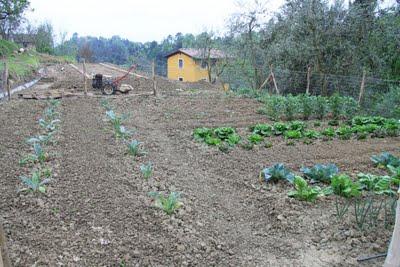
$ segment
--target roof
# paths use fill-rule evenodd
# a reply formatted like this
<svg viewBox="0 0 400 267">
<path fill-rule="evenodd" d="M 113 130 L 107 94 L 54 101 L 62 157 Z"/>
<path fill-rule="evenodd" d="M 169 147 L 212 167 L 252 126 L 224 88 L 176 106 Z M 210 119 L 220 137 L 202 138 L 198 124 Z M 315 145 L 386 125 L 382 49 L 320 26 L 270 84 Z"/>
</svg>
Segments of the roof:
<svg viewBox="0 0 400 267">
<path fill-rule="evenodd" d="M 198 59 L 203 59 L 207 58 L 206 54 L 207 55 L 205 50 L 204 49 L 184 48 L 180 48 L 166 55 L 165 57 L 169 57 L 174 55 L 178 53 L 182 53 L 187 55 L 193 58 Z M 210 54 L 210 58 L 215 59 L 225 58 L 226 56 L 224 52 L 220 50 L 215 49 L 211 49 Z"/>
</svg>

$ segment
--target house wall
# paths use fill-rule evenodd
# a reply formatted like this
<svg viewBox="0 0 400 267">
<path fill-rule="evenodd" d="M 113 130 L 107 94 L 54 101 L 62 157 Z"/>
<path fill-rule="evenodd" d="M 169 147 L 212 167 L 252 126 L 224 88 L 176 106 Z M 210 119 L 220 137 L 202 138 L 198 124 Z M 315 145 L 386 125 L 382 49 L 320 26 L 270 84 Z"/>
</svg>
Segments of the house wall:
<svg viewBox="0 0 400 267">
<path fill-rule="evenodd" d="M 169 79 L 174 80 L 179 80 L 179 78 L 183 78 L 183 81 L 188 82 L 195 82 L 204 79 L 208 80 L 208 73 L 207 69 L 204 69 L 198 64 L 190 57 L 185 54 L 181 53 L 177 53 L 177 54 L 170 56 L 167 61 L 167 74 Z M 183 67 L 181 70 L 179 67 L 179 59 L 183 59 Z"/>
</svg>

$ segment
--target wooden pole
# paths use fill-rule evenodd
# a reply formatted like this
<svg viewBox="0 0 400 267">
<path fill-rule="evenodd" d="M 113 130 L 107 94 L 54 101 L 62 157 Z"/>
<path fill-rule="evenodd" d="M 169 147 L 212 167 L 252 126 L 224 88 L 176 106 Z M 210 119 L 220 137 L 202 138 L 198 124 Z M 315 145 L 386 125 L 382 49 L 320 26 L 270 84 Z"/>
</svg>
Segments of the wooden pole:
<svg viewBox="0 0 400 267">
<path fill-rule="evenodd" d="M 152 72 L 153 88 L 153 95 L 156 96 L 157 96 L 157 82 L 155 76 L 155 62 L 153 59 L 152 66 Z"/>
<path fill-rule="evenodd" d="M 84 86 L 84 93 L 86 97 L 87 93 L 87 84 L 86 77 L 87 79 L 86 72 L 86 66 L 85 59 L 83 59 L 83 70 Z"/>
<path fill-rule="evenodd" d="M 386 259 L 384 265 L 384 267 L 399 267 L 400 265 L 400 188 L 399 186 L 398 194 L 398 198 L 396 212 L 396 217 L 394 229 L 390 245 L 388 251 Z"/>
<path fill-rule="evenodd" d="M 261 85 L 258 90 L 261 91 L 264 86 L 268 83 L 271 78 L 271 76 L 270 74 Z"/>
<path fill-rule="evenodd" d="M 6 244 L 6 239 L 5 234 L 2 223 L 0 221 L 0 267 L 12 267 L 11 262 L 8 256 L 8 252 Z"/>
<path fill-rule="evenodd" d="M 309 95 L 310 88 L 311 76 L 311 67 L 309 64 L 307 71 L 307 83 L 306 94 Z"/>
<path fill-rule="evenodd" d="M 366 74 L 366 70 L 364 68 L 363 73 L 360 89 L 360 93 L 359 96 L 358 103 L 361 104 L 362 99 L 364 95 L 365 87 Z"/>
<path fill-rule="evenodd" d="M 280 93 L 279 89 L 278 89 L 275 77 L 273 71 L 273 65 L 270 65 L 270 75 L 272 79 L 276 93 L 279 95 Z"/>
<path fill-rule="evenodd" d="M 3 85 L 4 95 L 7 90 L 8 98 L 9 101 L 11 98 L 9 85 L 8 80 L 9 77 L 8 76 L 9 73 L 8 68 L 8 64 L 6 58 L 4 62 L 3 79 Z"/>
</svg>

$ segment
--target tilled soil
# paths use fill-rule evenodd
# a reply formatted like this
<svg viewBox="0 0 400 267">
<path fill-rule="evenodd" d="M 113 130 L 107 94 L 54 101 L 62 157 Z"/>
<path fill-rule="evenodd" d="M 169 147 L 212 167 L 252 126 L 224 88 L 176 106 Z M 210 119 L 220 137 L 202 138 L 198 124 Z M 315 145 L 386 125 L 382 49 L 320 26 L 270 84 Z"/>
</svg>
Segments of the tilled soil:
<svg viewBox="0 0 400 267">
<path fill-rule="evenodd" d="M 0 213 L 7 236 L 11 259 L 15 266 L 173 266 L 358 266 L 357 257 L 385 252 L 393 229 L 381 226 L 364 232 L 357 229 L 352 217 L 340 221 L 335 217 L 334 197 L 326 197 L 314 203 L 301 202 L 288 197 L 289 185 L 282 183 L 266 186 L 259 183 L 258 174 L 263 167 L 282 162 L 294 170 L 317 163 L 336 163 L 344 173 L 381 172 L 372 167 L 370 155 L 386 151 L 399 155 L 400 138 L 318 142 L 310 145 L 299 143 L 289 147 L 280 138 L 273 138 L 273 147 L 268 149 L 260 146 L 250 151 L 237 147 L 227 154 L 194 141 L 191 135 L 194 128 L 202 126 L 233 126 L 243 133 L 249 125 L 267 120 L 256 112 L 260 105 L 252 100 L 233 97 L 220 93 L 177 92 L 174 96 L 164 94 L 157 98 L 143 96 L 137 97 L 119 96 L 109 100 L 116 112 L 130 114 L 125 126 L 135 130 L 134 138 L 142 142 L 146 155 L 133 159 L 126 154 L 125 144 L 115 139 L 105 117 L 105 112 L 97 98 L 63 99 L 61 109 L 62 126 L 55 145 L 48 147 L 55 157 L 47 164 L 53 168 L 55 174 L 46 196 L 17 193 L 21 185 L 17 176 L 28 174 L 30 169 L 18 167 L 18 160 L 29 152 L 29 146 L 23 142 L 29 136 L 37 134 L 40 130 L 35 120 L 44 109 L 46 102 L 16 100 L 0 105 L 0 167 L 3 171 L 0 180 Z M 183 206 L 176 214 L 169 216 L 154 208 L 148 193 L 154 191 L 181 193 Z M 154 176 L 147 182 L 140 176 L 139 165 L 151 161 L 155 168 Z M 368 261 L 362 266 L 382 266 L 383 259 Z"/>
</svg>

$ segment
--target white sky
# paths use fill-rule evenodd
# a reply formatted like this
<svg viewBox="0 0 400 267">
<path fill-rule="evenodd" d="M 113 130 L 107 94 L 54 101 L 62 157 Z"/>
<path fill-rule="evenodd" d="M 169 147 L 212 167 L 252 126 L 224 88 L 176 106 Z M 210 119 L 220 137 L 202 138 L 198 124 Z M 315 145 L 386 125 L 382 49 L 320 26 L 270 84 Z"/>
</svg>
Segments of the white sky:
<svg viewBox="0 0 400 267">
<path fill-rule="evenodd" d="M 228 17 L 238 9 L 237 2 L 250 3 L 254 0 L 113 0 L 109 1 L 99 0 L 29 0 L 34 11 L 26 13 L 28 18 L 35 25 L 47 20 L 52 23 L 56 35 L 66 31 L 70 37 L 75 31 L 81 36 L 98 36 L 109 37 L 117 35 L 130 40 L 143 42 L 156 40 L 160 41 L 170 34 L 174 36 L 177 32 L 198 34 L 206 29 L 211 29 L 217 32 L 223 32 Z M 268 2 L 267 9 L 272 12 L 277 11 L 285 0 L 258 0 L 262 2 Z M 383 0 L 384 4 L 396 2 L 394 0 Z"/>
<path fill-rule="evenodd" d="M 174 36 L 177 32 L 197 34 L 206 29 L 212 29 L 218 32 L 223 32 L 226 20 L 237 8 L 236 0 L 115 0 L 111 1 L 89 0 L 31 0 L 31 6 L 35 11 L 27 13 L 28 19 L 35 24 L 45 21 L 50 21 L 53 25 L 56 36 L 61 32 L 67 32 L 69 36 L 76 32 L 81 36 L 87 35 L 109 37 L 117 35 L 132 41 L 160 41 L 170 34 Z M 276 9 L 285 1 L 283 0 L 270 1 L 272 7 Z M 241 0 L 246 2 L 251 0 Z"/>
</svg>

